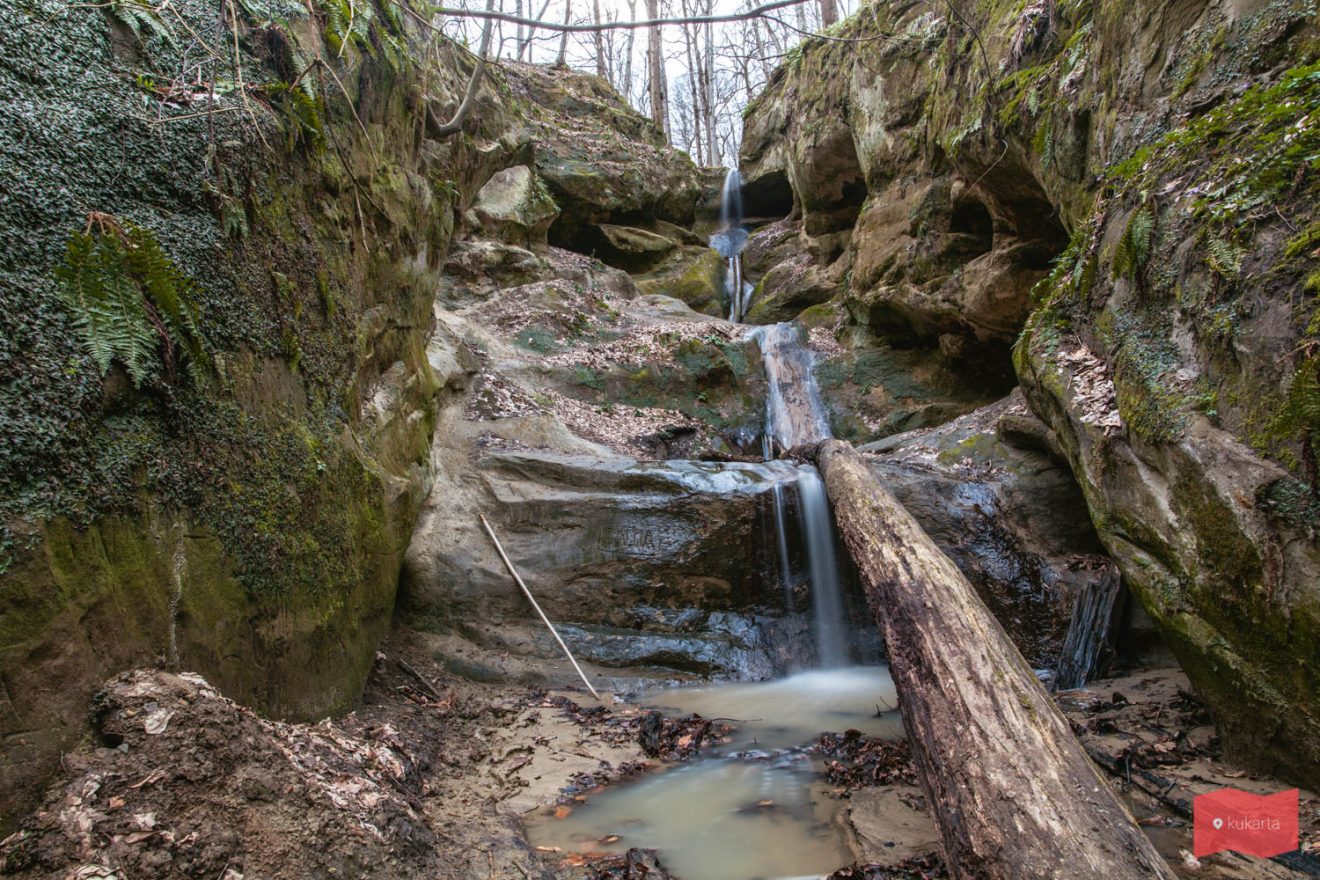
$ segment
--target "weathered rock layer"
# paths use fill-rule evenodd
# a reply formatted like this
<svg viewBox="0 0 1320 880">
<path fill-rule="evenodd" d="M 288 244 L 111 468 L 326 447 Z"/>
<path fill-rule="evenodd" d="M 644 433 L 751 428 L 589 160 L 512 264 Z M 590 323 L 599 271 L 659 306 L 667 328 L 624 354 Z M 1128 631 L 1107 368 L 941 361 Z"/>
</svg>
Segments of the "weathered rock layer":
<svg viewBox="0 0 1320 880">
<path fill-rule="evenodd" d="M 1049 425 L 1080 483 L 1100 538 L 1210 707 L 1227 748 L 1239 758 L 1313 786 L 1320 763 L 1320 553 L 1314 432 L 1320 324 L 1314 314 L 1320 239 L 1312 218 L 1320 198 L 1317 45 L 1314 5 L 1304 2 L 1210 3 L 1097 3 L 959 4 L 959 17 L 916 2 L 877 5 L 852 18 L 839 35 L 858 42 L 808 41 L 748 111 L 742 161 L 749 191 L 783 207 L 786 184 L 810 264 L 796 272 L 833 283 L 852 324 L 894 344 L 933 347 L 970 365 L 999 361 L 1014 343 L 1016 370 L 1031 408 Z"/>
</svg>

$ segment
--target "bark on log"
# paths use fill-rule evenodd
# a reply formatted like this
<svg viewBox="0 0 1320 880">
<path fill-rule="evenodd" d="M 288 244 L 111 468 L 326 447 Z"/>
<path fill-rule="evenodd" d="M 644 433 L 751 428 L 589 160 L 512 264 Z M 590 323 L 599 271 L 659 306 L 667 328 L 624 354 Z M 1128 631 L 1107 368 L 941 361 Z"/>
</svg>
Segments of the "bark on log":
<svg viewBox="0 0 1320 880">
<path fill-rule="evenodd" d="M 922 783 L 940 826 L 949 868 L 954 877 L 996 880 L 1053 880 L 1057 878 L 1132 880 L 1175 876 L 1098 773 L 1058 709 L 969 582 L 890 493 L 875 480 L 861 456 L 846 443 L 830 439 L 820 445 L 817 458 L 838 525 L 860 573 L 869 604 L 886 639 L 891 671 L 898 690 L 902 715 Z"/>
</svg>

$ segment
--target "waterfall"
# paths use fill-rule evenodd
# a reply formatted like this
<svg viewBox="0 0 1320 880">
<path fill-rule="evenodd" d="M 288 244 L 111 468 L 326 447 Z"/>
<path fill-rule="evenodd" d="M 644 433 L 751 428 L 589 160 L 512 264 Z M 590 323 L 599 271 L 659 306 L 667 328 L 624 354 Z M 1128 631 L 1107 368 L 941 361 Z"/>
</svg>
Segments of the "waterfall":
<svg viewBox="0 0 1320 880">
<path fill-rule="evenodd" d="M 735 225 L 741 225 L 743 217 L 741 190 L 741 178 L 737 169 L 730 169 L 726 176 L 721 195 L 721 228 L 726 230 Z"/>
<path fill-rule="evenodd" d="M 741 179 L 737 169 L 730 169 L 726 176 L 721 195 L 720 218 L 721 222 L 720 231 L 711 237 L 710 246 L 726 258 L 727 266 L 725 280 L 725 287 L 730 306 L 729 321 L 739 324 L 746 313 L 753 288 L 743 279 L 741 252 L 749 235 L 742 224 L 743 216 L 741 189 Z"/>
<path fill-rule="evenodd" d="M 768 383 L 763 448 L 766 459 L 773 459 L 778 451 L 831 438 L 828 419 L 812 370 L 811 353 L 802 343 L 801 328 L 791 322 L 753 328 L 748 334 L 760 347 Z M 797 511 L 808 564 L 815 636 L 819 665 L 827 669 L 847 665 L 849 640 L 833 522 L 823 482 L 815 466 L 801 465 L 795 482 Z M 786 589 L 789 575 L 788 549 L 786 531 L 786 494 L 777 488 L 774 494 L 776 535 Z"/>
<path fill-rule="evenodd" d="M 809 565 L 814 625 L 819 664 L 823 668 L 833 668 L 848 665 L 848 631 L 846 627 L 840 573 L 835 550 L 835 537 L 832 517 L 823 481 L 815 467 L 802 466 L 796 484 L 799 510 Z"/>
<path fill-rule="evenodd" d="M 828 419 L 813 372 L 810 352 L 802 343 L 801 328 L 792 322 L 753 328 L 748 336 L 756 341 L 761 351 L 769 387 L 767 396 L 766 426 L 763 438 L 763 448 L 766 459 L 774 459 L 776 450 L 787 450 L 799 444 L 812 443 L 831 437 Z"/>
</svg>

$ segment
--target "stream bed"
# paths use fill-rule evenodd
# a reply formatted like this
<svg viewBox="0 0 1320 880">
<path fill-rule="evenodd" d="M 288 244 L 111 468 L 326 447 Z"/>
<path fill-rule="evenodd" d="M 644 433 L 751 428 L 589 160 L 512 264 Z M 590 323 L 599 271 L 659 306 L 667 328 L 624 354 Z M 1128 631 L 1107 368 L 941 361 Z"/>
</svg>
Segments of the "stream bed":
<svg viewBox="0 0 1320 880">
<path fill-rule="evenodd" d="M 883 665 L 810 671 L 769 682 L 716 684 L 642 692 L 634 702 L 673 715 L 699 714 L 706 718 L 732 719 L 736 726 L 731 741 L 707 750 L 687 763 L 669 766 L 640 780 L 606 789 L 559 819 L 548 809 L 527 817 L 527 831 L 534 846 L 557 847 L 566 853 L 620 854 L 632 847 L 655 849 L 664 865 L 682 880 L 788 880 L 792 878 L 820 878 L 855 859 L 840 812 L 845 802 L 828 796 L 820 759 L 805 749 L 822 733 L 855 729 L 874 737 L 901 738 L 902 732 L 893 682 Z"/>
</svg>

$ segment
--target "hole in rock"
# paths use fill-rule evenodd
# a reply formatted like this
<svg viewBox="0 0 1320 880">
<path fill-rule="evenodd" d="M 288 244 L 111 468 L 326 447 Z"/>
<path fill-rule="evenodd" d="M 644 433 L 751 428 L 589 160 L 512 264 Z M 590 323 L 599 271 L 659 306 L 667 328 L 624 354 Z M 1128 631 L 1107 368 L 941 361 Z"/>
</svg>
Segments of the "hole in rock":
<svg viewBox="0 0 1320 880">
<path fill-rule="evenodd" d="M 792 188 L 784 171 L 780 170 L 768 173 L 743 182 L 742 197 L 744 215 L 748 218 L 767 218 L 778 219 L 789 216 L 794 211 L 794 200 Z"/>
</svg>

